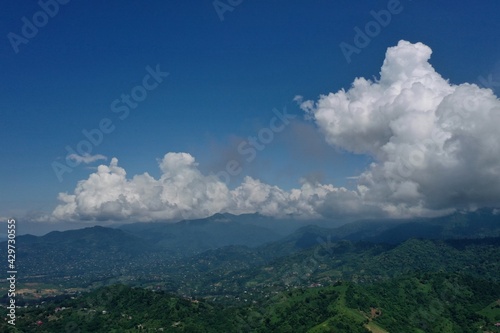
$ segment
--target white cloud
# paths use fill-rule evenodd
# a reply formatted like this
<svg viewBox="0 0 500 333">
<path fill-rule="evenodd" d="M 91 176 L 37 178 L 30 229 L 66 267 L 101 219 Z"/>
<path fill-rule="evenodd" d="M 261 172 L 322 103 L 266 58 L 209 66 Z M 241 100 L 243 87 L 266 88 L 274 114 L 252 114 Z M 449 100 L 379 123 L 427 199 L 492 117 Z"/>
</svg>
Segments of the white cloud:
<svg viewBox="0 0 500 333">
<path fill-rule="evenodd" d="M 158 180 L 146 173 L 127 179 L 125 170 L 118 166 L 118 160 L 113 158 L 109 166 L 100 165 L 95 173 L 91 174 L 88 179 L 79 182 L 73 194 L 59 193 L 61 204 L 51 213 L 54 220 L 137 220 L 141 221 L 160 220 L 174 220 L 205 217 L 220 212 L 228 212 L 237 214 L 259 212 L 265 215 L 275 216 L 318 217 L 315 207 L 325 198 L 327 193 L 335 189 L 328 185 L 314 185 L 304 182 L 301 188 L 287 192 L 275 186 L 269 185 L 247 176 L 241 185 L 231 190 L 214 175 L 203 175 L 199 170 L 194 158 L 188 153 L 168 153 L 158 162 L 162 173 Z"/>
<path fill-rule="evenodd" d="M 186 153 L 168 153 L 158 162 L 162 173 L 158 180 L 146 173 L 127 178 L 125 170 L 118 166 L 118 160 L 114 157 L 109 165 L 101 165 L 88 179 L 80 181 L 72 194 L 62 193 L 58 196 L 61 203 L 52 213 L 53 220 L 131 220 L 135 221 L 170 220 L 205 217 L 219 212 L 242 213 L 260 212 L 265 215 L 278 216 L 350 218 L 426 216 L 440 215 L 458 209 L 475 209 L 481 207 L 500 207 L 500 133 L 497 128 L 500 123 L 500 101 L 491 91 L 471 84 L 452 85 L 440 76 L 428 62 L 432 52 L 428 46 L 401 41 L 397 46 L 388 49 L 378 82 L 357 77 L 350 89 L 322 96 L 316 101 L 304 101 L 300 96 L 295 99 L 331 145 L 351 153 L 371 155 L 374 162 L 361 174 L 353 175 L 357 185 L 353 190 L 303 180 L 302 187 L 288 191 L 247 176 L 239 186 L 231 190 L 215 176 L 202 174 L 193 156 Z"/>
<path fill-rule="evenodd" d="M 349 90 L 321 96 L 316 102 L 306 101 L 301 103 L 301 107 L 313 118 L 328 142 L 332 145 L 353 153 L 371 155 L 375 161 L 358 179 L 358 200 L 362 208 L 373 204 L 392 216 L 434 215 L 458 208 L 469 209 L 500 205 L 500 133 L 497 128 L 500 123 L 500 100 L 488 89 L 483 89 L 471 84 L 452 85 L 440 76 L 428 62 L 432 52 L 430 48 L 420 43 L 412 44 L 401 40 L 397 46 L 388 49 L 379 80 L 375 82 L 361 78 L 356 79 Z"/>
<path fill-rule="evenodd" d="M 100 154 L 92 155 L 91 155 L 87 153 L 83 155 L 73 154 L 68 155 L 67 158 L 74 161 L 78 163 L 83 163 L 87 164 L 100 160 L 105 160 L 108 158 L 105 156 Z"/>
<path fill-rule="evenodd" d="M 91 174 L 88 179 L 79 182 L 73 194 L 60 194 L 59 199 L 63 202 L 53 211 L 53 216 L 57 219 L 66 219 L 119 220 L 133 218 L 140 220 L 171 219 L 190 218 L 214 214 L 224 208 L 228 195 L 227 187 L 214 177 L 202 175 L 197 168 L 193 157 L 184 153 L 168 153 L 159 163 L 163 173 L 160 179 L 155 179 L 147 173 L 127 179 L 125 169 L 118 166 L 118 160 L 113 158 L 109 166 L 100 165 L 96 173 Z"/>
</svg>

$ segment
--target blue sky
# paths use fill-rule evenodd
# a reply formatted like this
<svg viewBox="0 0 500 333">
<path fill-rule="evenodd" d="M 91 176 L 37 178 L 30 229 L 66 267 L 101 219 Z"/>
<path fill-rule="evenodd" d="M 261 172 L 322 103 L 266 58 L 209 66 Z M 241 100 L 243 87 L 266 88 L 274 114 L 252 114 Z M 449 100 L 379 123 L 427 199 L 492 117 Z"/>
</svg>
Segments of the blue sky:
<svg viewBox="0 0 500 333">
<path fill-rule="evenodd" d="M 360 175 L 374 158 L 368 154 L 357 154 L 327 143 L 314 121 L 304 119 L 305 113 L 293 99 L 299 94 L 308 100 L 316 100 L 322 94 L 349 88 L 356 77 L 378 78 L 387 48 L 397 45 L 399 40 L 424 43 L 432 49 L 431 65 L 452 84 L 475 83 L 489 75 L 499 78 L 500 47 L 498 14 L 500 5 L 497 1 L 464 2 L 400 0 L 400 13 L 393 14 L 389 23 L 348 63 L 339 46 L 342 42 L 353 44 L 356 26 L 363 29 L 373 18 L 370 12 L 385 9 L 391 1 L 243 1 L 224 13 L 222 21 L 212 1 L 190 2 L 152 1 L 145 3 L 126 1 L 73 1 L 59 5 L 59 11 L 44 24 L 35 36 L 14 47 L 8 37 L 10 32 L 22 36 L 23 16 L 33 23 L 33 16 L 42 9 L 37 2 L 11 2 L 4 5 L 0 20 L 2 35 L 0 64 L 2 76 L 0 136 L 2 161 L 0 168 L 2 190 L 0 196 L 0 216 L 28 220 L 40 212 L 50 213 L 58 204 L 58 192 L 72 193 L 79 180 L 86 180 L 99 164 L 109 165 L 112 157 L 117 158 L 129 177 L 146 172 L 156 178 L 161 177 L 159 162 L 167 152 L 187 152 L 195 158 L 203 175 L 218 172 L 237 153 L 236 148 L 244 139 L 269 125 L 276 109 L 297 115 L 296 119 L 259 152 L 253 161 L 242 165 L 243 171 L 231 180 L 229 188 L 236 188 L 246 175 L 286 190 L 299 187 L 301 178 L 314 178 L 322 183 L 351 188 L 356 185 L 347 177 Z M 52 167 L 54 161 L 64 163 L 67 146 L 75 147 L 84 137 L 81 130 L 94 130 L 105 117 L 111 120 L 115 130 L 103 136 L 101 144 L 92 147 L 91 155 L 99 154 L 108 158 L 87 164 L 82 163 L 58 179 Z M 147 66 L 169 73 L 123 121 L 111 109 L 110 104 L 142 83 Z"/>
</svg>

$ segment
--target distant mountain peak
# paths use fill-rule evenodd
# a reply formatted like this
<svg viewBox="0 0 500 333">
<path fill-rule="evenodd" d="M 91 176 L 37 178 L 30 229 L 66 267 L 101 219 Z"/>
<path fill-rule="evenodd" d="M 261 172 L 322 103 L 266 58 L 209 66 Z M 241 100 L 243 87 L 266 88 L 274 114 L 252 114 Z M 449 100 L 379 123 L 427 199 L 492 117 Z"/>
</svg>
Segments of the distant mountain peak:
<svg viewBox="0 0 500 333">
<path fill-rule="evenodd" d="M 229 213 L 217 213 L 207 218 L 208 220 L 215 222 L 223 222 L 225 223 L 233 221 L 233 220 L 238 217 L 234 215 Z"/>
</svg>

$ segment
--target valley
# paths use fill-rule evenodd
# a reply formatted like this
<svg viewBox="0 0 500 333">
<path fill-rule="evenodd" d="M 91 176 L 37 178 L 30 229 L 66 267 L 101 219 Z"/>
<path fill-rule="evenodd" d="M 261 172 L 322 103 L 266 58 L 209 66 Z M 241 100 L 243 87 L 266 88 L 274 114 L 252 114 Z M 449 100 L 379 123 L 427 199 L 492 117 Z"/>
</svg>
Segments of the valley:
<svg viewBox="0 0 500 333">
<path fill-rule="evenodd" d="M 461 332 L 478 332 L 486 326 L 490 332 L 498 332 L 494 324 L 500 320 L 500 236 L 496 215 L 475 212 L 467 215 L 419 221 L 387 222 L 358 222 L 337 227 L 307 225 L 287 234 L 268 221 L 275 229 L 265 228 L 264 218 L 259 216 L 215 216 L 206 220 L 186 221 L 176 224 L 127 225 L 122 228 L 93 227 L 63 232 L 52 232 L 44 236 L 19 236 L 18 283 L 19 327 L 28 327 L 38 321 L 45 322 L 36 331 L 53 332 L 58 327 L 75 326 L 75 332 L 114 332 L 136 332 L 138 325 L 170 332 L 289 332 L 405 332 L 403 328 L 413 327 L 415 332 L 460 332 L 457 327 L 464 327 Z M 390 243 L 387 235 L 400 235 Z M 133 319 L 125 320 L 128 313 L 134 313 Z M 432 233 L 425 234 L 425 229 L 433 229 Z M 175 309 L 161 312 L 162 307 Z"/>
</svg>

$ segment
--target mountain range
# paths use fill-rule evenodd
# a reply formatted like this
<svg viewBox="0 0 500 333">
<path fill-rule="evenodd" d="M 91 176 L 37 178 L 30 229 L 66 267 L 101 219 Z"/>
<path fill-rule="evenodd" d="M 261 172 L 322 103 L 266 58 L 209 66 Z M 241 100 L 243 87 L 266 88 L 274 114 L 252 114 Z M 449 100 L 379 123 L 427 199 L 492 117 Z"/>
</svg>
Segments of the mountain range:
<svg viewBox="0 0 500 333">
<path fill-rule="evenodd" d="M 493 323 L 500 318 L 500 216 L 489 209 L 464 214 L 460 213 L 438 218 L 397 220 L 364 220 L 338 226 L 332 221 L 277 220 L 256 214 L 240 215 L 220 214 L 204 219 L 182 221 L 177 223 L 134 223 L 111 228 L 97 226 L 67 231 L 53 231 L 43 236 L 23 235 L 16 238 L 19 299 L 18 304 L 27 306 L 21 324 L 28 331 L 35 329 L 29 320 L 56 321 L 45 325 L 41 332 L 62 331 L 85 314 L 87 319 L 80 332 L 110 332 L 111 326 L 118 332 L 132 332 L 140 325 L 167 328 L 169 332 L 320 332 L 474 332 L 481 327 L 488 327 L 488 332 L 499 332 Z M 64 315 L 54 314 L 56 306 L 71 309 Z M 161 315 L 161 306 L 171 307 L 170 315 Z M 98 316 L 92 311 L 109 312 L 112 316 Z M 95 299 L 95 293 L 114 296 Z M 7 301 L 5 287 L 0 303 Z M 145 302 L 144 297 L 149 297 L 156 302 Z M 135 304 L 143 304 L 139 310 Z"/>
</svg>

